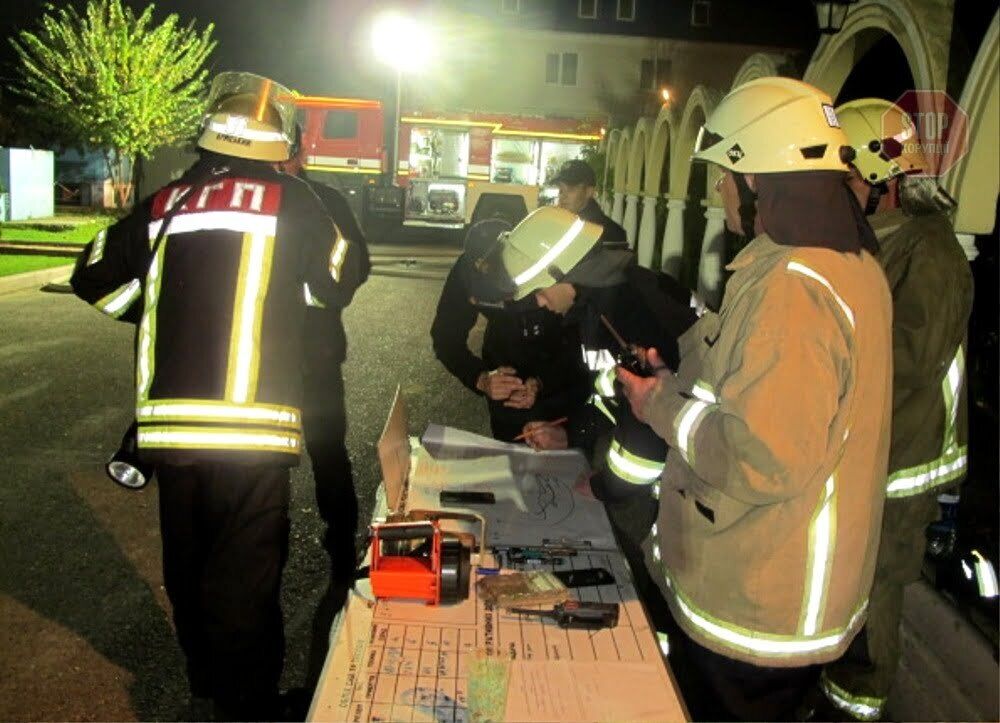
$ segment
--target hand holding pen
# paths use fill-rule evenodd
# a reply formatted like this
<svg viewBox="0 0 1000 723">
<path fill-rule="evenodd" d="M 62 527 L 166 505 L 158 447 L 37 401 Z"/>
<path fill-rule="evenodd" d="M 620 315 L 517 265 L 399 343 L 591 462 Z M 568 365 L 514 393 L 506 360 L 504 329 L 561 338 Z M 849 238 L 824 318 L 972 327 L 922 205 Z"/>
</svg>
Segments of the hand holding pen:
<svg viewBox="0 0 1000 723">
<path fill-rule="evenodd" d="M 515 437 L 514 441 L 524 440 L 526 444 L 537 451 L 544 450 L 568 449 L 568 434 L 563 426 L 568 420 L 567 416 L 551 421 L 537 421 L 526 423 L 521 434 Z"/>
</svg>

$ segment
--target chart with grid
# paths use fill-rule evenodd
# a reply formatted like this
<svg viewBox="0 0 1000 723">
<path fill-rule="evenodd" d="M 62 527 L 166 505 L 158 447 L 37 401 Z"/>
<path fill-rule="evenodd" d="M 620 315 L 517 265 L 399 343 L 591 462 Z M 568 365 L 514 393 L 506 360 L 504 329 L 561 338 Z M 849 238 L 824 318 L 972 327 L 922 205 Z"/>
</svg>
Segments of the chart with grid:
<svg viewBox="0 0 1000 723">
<path fill-rule="evenodd" d="M 313 718 L 325 720 L 461 723 L 468 720 L 468 664 L 474 654 L 504 657 L 513 661 L 570 661 L 645 664 L 661 671 L 665 685 L 668 680 L 654 635 L 634 591 L 626 565 L 620 554 L 612 552 L 581 552 L 548 569 L 586 569 L 601 566 L 613 574 L 616 583 L 576 589 L 573 594 L 583 601 L 616 602 L 622 606 L 617 627 L 595 631 L 560 629 L 553 621 L 509 612 L 484 604 L 471 589 L 469 599 L 455 606 L 428 607 L 415 602 L 381 601 L 356 620 L 358 633 L 351 642 L 340 635 L 336 644 L 344 649 L 340 669 L 331 670 Z M 363 604 L 355 599 L 345 616 L 354 615 Z"/>
</svg>

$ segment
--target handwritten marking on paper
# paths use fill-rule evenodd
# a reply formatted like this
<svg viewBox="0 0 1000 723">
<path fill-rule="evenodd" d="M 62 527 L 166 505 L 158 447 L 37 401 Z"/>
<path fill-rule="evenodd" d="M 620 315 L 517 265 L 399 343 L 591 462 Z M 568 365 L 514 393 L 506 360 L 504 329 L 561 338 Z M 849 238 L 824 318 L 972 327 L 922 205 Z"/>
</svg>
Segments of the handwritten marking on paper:
<svg viewBox="0 0 1000 723">
<path fill-rule="evenodd" d="M 456 701 L 443 691 L 433 688 L 419 686 L 402 691 L 396 701 L 401 704 L 411 706 L 422 713 L 432 715 L 438 723 L 452 723 Z"/>
<path fill-rule="evenodd" d="M 345 708 L 349 707 L 357 680 L 358 672 L 368 642 L 364 640 L 357 640 L 345 680 L 344 686 L 341 690 L 340 701 L 340 707 Z"/>
<path fill-rule="evenodd" d="M 529 512 L 537 519 L 552 525 L 557 525 L 563 522 L 573 514 L 575 503 L 571 487 L 566 481 L 555 475 L 544 473 L 536 473 L 532 475 L 535 482 L 534 496 L 530 499 Z"/>
</svg>

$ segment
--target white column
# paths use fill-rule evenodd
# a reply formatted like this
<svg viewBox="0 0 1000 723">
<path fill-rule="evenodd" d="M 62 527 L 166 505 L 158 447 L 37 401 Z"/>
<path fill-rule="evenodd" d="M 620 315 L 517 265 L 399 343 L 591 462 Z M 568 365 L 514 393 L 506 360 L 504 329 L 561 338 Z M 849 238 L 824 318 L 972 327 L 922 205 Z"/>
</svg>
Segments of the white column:
<svg viewBox="0 0 1000 723">
<path fill-rule="evenodd" d="M 656 237 L 656 206 L 658 198 L 654 196 L 644 196 L 643 201 L 641 219 L 637 245 L 638 261 L 639 265 L 648 268 L 652 268 L 652 262 L 654 254 Z"/>
<path fill-rule="evenodd" d="M 625 197 L 623 192 L 619 191 L 614 191 L 611 218 L 617 223 L 621 224 L 624 213 L 624 201 Z"/>
<path fill-rule="evenodd" d="M 717 309 L 721 301 L 722 294 L 723 262 L 725 251 L 725 215 L 724 208 L 710 206 L 705 209 L 706 222 L 700 256 L 698 282 L 698 294 L 710 308 Z"/>
<path fill-rule="evenodd" d="M 956 233 L 956 237 L 964 252 L 969 262 L 975 260 L 979 254 L 978 250 L 975 245 L 975 237 L 973 234 L 963 233 Z"/>
<path fill-rule="evenodd" d="M 683 217 L 686 204 L 685 199 L 668 198 L 667 203 L 668 210 L 662 246 L 661 271 L 679 280 L 682 265 L 684 236 L 683 229 Z"/>
<path fill-rule="evenodd" d="M 624 217 L 622 224 L 625 230 L 628 243 L 630 248 L 634 250 L 636 247 L 636 241 L 638 221 L 638 200 L 639 198 L 637 194 L 629 193 L 626 197 Z"/>
</svg>

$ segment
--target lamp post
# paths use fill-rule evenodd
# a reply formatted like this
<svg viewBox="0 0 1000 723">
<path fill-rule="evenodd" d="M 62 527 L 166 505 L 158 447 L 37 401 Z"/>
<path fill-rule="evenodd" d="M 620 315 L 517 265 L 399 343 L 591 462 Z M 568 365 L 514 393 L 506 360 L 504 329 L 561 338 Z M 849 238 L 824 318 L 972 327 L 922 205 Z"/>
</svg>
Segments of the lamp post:
<svg viewBox="0 0 1000 723">
<path fill-rule="evenodd" d="M 819 31 L 823 34 L 835 34 L 842 29 L 851 5 L 856 4 L 859 0 L 813 0 L 816 8 Z"/>
<path fill-rule="evenodd" d="M 372 28 L 372 42 L 375 55 L 378 60 L 395 70 L 396 80 L 393 136 L 391 146 L 390 169 L 393 186 L 398 172 L 398 153 L 401 118 L 401 95 L 402 75 L 404 71 L 411 72 L 418 71 L 426 66 L 430 58 L 432 45 L 427 28 L 413 18 L 391 12 L 377 17 Z"/>
</svg>

